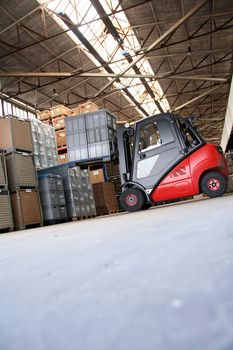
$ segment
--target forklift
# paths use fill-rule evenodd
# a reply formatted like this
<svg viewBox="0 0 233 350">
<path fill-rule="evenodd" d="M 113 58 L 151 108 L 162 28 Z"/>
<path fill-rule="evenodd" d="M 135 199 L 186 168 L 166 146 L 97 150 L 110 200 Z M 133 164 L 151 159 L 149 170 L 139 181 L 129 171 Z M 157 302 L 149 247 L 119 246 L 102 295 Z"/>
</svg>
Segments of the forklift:
<svg viewBox="0 0 233 350">
<path fill-rule="evenodd" d="M 146 118 L 137 122 L 133 127 L 126 124 L 117 126 L 117 137 L 122 188 L 122 192 L 120 198 L 120 202 L 124 210 L 132 212 L 147 209 L 153 204 L 175 200 L 180 198 L 191 197 L 198 194 L 203 193 L 210 197 L 217 197 L 222 195 L 226 192 L 228 175 L 227 166 L 221 147 L 206 143 L 191 123 L 190 118 L 186 118 L 169 113 L 164 113 Z"/>
</svg>

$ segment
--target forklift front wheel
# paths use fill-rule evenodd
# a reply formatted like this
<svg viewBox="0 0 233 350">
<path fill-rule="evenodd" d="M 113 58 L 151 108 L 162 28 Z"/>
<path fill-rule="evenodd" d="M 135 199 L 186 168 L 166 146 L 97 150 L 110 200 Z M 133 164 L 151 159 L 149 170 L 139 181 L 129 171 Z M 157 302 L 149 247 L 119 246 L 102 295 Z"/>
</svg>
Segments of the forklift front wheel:
<svg viewBox="0 0 233 350">
<path fill-rule="evenodd" d="M 139 189 L 132 187 L 130 188 L 126 188 L 122 193 L 120 198 L 121 206 L 127 211 L 132 212 L 142 210 L 145 204 L 145 197 L 142 191 Z"/>
<path fill-rule="evenodd" d="M 210 197 L 217 197 L 222 195 L 226 192 L 227 188 L 227 180 L 225 176 L 219 172 L 215 171 L 212 171 L 207 173 L 202 177 L 201 182 L 201 189 L 203 193 Z"/>
</svg>

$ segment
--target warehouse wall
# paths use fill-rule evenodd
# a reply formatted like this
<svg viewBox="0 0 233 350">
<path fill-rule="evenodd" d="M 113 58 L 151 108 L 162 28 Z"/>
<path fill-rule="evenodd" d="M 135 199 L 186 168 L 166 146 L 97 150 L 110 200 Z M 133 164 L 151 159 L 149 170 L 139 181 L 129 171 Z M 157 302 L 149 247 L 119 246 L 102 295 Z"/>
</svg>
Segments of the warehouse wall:
<svg viewBox="0 0 233 350">
<path fill-rule="evenodd" d="M 224 152 L 226 151 L 227 145 L 232 131 L 233 125 L 233 81 L 232 79 L 231 85 L 230 92 L 228 100 L 228 104 L 226 113 L 225 120 L 222 137 L 221 144 L 221 146 Z"/>
</svg>

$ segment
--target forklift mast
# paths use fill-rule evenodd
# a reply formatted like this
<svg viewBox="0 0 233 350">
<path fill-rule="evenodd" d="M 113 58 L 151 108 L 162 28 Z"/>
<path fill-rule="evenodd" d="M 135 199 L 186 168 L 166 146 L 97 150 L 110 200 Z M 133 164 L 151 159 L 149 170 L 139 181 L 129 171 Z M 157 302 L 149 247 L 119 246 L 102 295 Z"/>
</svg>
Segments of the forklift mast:
<svg viewBox="0 0 233 350">
<path fill-rule="evenodd" d="M 130 127 L 128 128 L 124 126 L 126 125 L 120 125 L 122 126 L 117 126 L 117 138 L 118 148 L 119 160 L 119 164 L 121 179 L 121 183 L 123 184 L 126 182 L 130 180 L 131 173 L 132 169 L 132 164 L 133 148 L 135 143 L 134 140 L 134 128 Z"/>
</svg>

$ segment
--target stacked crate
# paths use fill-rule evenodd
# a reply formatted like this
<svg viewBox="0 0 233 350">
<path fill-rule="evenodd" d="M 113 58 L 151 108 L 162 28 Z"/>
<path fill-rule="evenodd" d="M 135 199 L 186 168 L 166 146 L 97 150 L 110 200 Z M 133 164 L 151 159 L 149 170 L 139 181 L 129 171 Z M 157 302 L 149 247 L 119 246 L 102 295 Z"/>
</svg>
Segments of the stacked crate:
<svg viewBox="0 0 233 350">
<path fill-rule="evenodd" d="M 119 164 L 114 162 L 108 162 L 106 163 L 105 164 L 105 170 L 107 181 L 108 182 L 113 183 L 115 191 L 117 201 L 118 205 L 119 208 L 122 209 L 120 203 L 120 196 L 122 192 L 121 187 L 121 180 L 119 168 Z"/>
<path fill-rule="evenodd" d="M 101 215 L 114 213 L 118 212 L 118 206 L 113 183 L 112 183 L 100 182 L 102 183 L 97 183 L 92 185 L 93 189 L 95 203 L 97 215 Z"/>
<path fill-rule="evenodd" d="M 46 170 L 49 173 L 60 175 L 63 181 L 68 218 L 72 219 L 77 218 L 81 218 L 95 215 L 95 211 L 93 208 L 94 203 L 92 195 L 91 199 L 91 186 L 89 178 L 85 176 L 85 184 L 83 177 L 82 172 L 79 167 L 69 168 L 68 165 L 62 165 L 44 169 L 39 171 L 40 176 L 46 173 Z M 88 197 L 86 196 L 88 192 Z"/>
<path fill-rule="evenodd" d="M 81 172 L 82 186 L 82 190 L 84 198 L 84 203 L 86 211 L 86 215 L 89 216 L 96 216 L 96 212 L 95 203 L 92 185 L 91 183 L 90 172 L 88 169 L 83 169 L 85 170 L 80 170 Z"/>
<path fill-rule="evenodd" d="M 32 119 L 31 122 L 32 133 L 33 143 L 33 151 L 35 164 L 37 169 L 43 168 L 51 166 L 58 164 L 58 156 L 56 140 L 54 128 L 48 125 L 46 125 L 36 119 Z"/>
<path fill-rule="evenodd" d="M 46 174 L 39 177 L 39 189 L 44 221 L 47 224 L 53 223 L 57 223 L 67 219 L 67 215 L 64 190 L 61 176 L 52 174 Z"/>
<path fill-rule="evenodd" d="M 38 186 L 35 167 L 32 153 L 33 151 L 33 143 L 32 138 L 31 125 L 29 121 L 11 117 L 9 118 L 0 118 L 0 147 L 6 150 L 6 164 L 11 201 L 15 230 L 24 229 L 30 225 L 39 224 L 43 223 L 38 191 Z"/>
<path fill-rule="evenodd" d="M 5 159 L 5 155 L 3 151 L 0 151 L 0 232 L 11 231 L 13 230 L 13 222 L 11 206 L 9 193 L 7 180 L 7 176 Z"/>
<path fill-rule="evenodd" d="M 66 133 L 69 161 L 88 160 L 92 160 L 98 158 L 102 158 L 108 160 L 113 159 L 117 157 L 116 121 L 116 118 L 106 110 L 98 110 L 98 111 L 82 114 L 66 118 Z"/>
<path fill-rule="evenodd" d="M 80 104 L 76 107 L 72 109 L 71 110 L 71 115 L 75 115 L 82 114 L 86 113 L 91 112 L 97 111 L 99 109 L 97 105 L 94 103 L 90 101 L 91 102 L 85 102 L 87 103 Z"/>
<path fill-rule="evenodd" d="M 51 111 L 52 124 L 55 130 L 56 136 L 57 145 L 58 153 L 58 158 L 60 163 L 63 163 L 67 161 L 67 144 L 66 139 L 65 124 L 65 120 L 68 115 L 71 115 L 71 110 L 68 108 L 62 105 L 58 105 L 58 106 L 52 108 Z"/>
<path fill-rule="evenodd" d="M 51 113 L 50 110 L 45 110 L 37 113 L 37 118 L 41 121 L 46 125 L 52 125 Z"/>
</svg>

